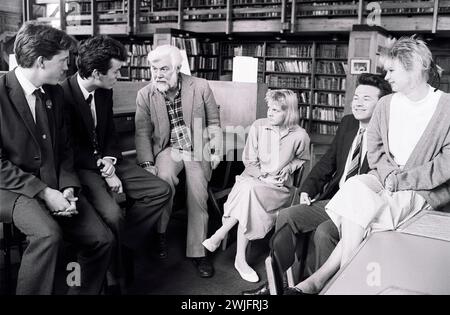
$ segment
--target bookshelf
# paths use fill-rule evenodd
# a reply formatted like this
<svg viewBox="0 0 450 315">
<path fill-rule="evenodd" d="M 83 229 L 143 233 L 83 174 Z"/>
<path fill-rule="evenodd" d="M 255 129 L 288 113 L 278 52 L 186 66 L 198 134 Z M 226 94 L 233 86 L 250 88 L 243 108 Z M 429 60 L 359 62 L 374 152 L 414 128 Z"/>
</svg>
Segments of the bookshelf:
<svg viewBox="0 0 450 315">
<path fill-rule="evenodd" d="M 344 114 L 347 64 L 348 44 L 344 42 L 326 42 L 318 41 L 284 42 L 262 41 L 258 42 L 222 42 L 221 57 L 222 61 L 221 74 L 226 74 L 232 71 L 232 56 L 248 56 L 257 57 L 259 61 L 258 80 L 267 84 L 269 88 L 274 89 L 288 88 L 296 92 L 299 102 L 299 108 L 301 119 L 300 124 L 310 132 L 320 135 L 328 136 L 336 134 L 337 127 Z"/>
</svg>

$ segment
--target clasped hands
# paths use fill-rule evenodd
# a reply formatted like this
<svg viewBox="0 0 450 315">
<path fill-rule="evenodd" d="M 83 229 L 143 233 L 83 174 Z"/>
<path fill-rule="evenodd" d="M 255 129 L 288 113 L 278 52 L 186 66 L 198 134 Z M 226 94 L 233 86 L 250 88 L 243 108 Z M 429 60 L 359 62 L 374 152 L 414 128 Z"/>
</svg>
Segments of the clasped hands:
<svg viewBox="0 0 450 315">
<path fill-rule="evenodd" d="M 112 161 L 107 158 L 97 159 L 97 167 L 99 167 L 102 177 L 103 177 L 110 188 L 112 192 L 121 193 L 123 192 L 122 182 L 121 181 L 117 176 L 115 173 L 115 168 Z"/>
<path fill-rule="evenodd" d="M 76 206 L 76 202 L 78 198 L 74 196 L 74 189 L 70 187 L 63 190 L 63 192 L 47 187 L 39 193 L 38 196 L 40 198 L 44 201 L 51 214 L 56 216 L 69 217 L 78 214 Z"/>
<path fill-rule="evenodd" d="M 278 186 L 283 186 L 291 173 L 291 168 L 289 164 L 284 167 L 275 175 L 271 175 L 267 173 L 258 177 L 261 181 Z"/>
</svg>

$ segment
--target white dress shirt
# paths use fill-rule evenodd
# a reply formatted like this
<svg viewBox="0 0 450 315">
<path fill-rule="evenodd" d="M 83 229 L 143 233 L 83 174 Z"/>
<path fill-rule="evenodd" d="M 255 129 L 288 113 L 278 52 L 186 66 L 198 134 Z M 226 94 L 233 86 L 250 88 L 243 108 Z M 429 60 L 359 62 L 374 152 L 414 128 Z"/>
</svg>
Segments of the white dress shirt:
<svg viewBox="0 0 450 315">
<path fill-rule="evenodd" d="M 25 76 L 21 67 L 16 67 L 15 72 L 17 79 L 23 90 L 29 107 L 33 117 L 33 118 L 36 123 L 36 115 L 35 110 L 36 100 L 36 96 L 33 94 L 36 89 L 40 88 L 42 93 L 46 94 L 42 88 L 43 87 L 37 87 L 32 84 Z"/>
</svg>

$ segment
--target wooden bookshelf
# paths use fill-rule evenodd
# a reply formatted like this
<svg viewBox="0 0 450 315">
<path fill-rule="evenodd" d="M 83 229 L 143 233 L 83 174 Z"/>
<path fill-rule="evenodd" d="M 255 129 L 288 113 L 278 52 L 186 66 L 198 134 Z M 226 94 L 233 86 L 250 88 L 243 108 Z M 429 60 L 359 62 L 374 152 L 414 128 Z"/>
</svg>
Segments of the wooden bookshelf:
<svg viewBox="0 0 450 315">
<path fill-rule="evenodd" d="M 221 53 L 222 65 L 221 74 L 232 71 L 232 56 L 250 56 L 258 58 L 260 67 L 258 73 L 259 81 L 267 84 L 269 88 L 274 89 L 288 88 L 292 90 L 297 94 L 301 119 L 301 125 L 309 131 L 327 135 L 334 135 L 338 125 L 343 116 L 345 104 L 345 97 L 347 62 L 348 44 L 344 42 L 339 43 L 314 41 L 288 42 L 262 41 L 258 42 L 222 42 Z"/>
</svg>

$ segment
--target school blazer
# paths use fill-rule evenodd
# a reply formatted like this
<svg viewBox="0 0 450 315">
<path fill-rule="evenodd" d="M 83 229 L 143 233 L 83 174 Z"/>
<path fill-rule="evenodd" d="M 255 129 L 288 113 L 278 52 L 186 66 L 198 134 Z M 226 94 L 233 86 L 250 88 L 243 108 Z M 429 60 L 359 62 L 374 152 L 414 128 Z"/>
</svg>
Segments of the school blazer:
<svg viewBox="0 0 450 315">
<path fill-rule="evenodd" d="M 39 172 L 42 161 L 42 156 L 37 137 L 36 126 L 23 91 L 13 70 L 0 78 L 0 205 L 0 222 L 10 222 L 15 201 L 21 194 L 34 199 L 38 193 L 48 186 L 36 176 Z M 58 187 L 51 188 L 62 190 L 68 187 L 79 188 L 80 184 L 73 168 L 73 155 L 64 121 L 64 104 L 63 91 L 59 85 L 44 85 L 43 88 L 47 97 L 51 102 L 51 106 L 47 106 L 47 112 L 52 141 L 55 165 L 58 182 Z"/>
</svg>

